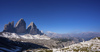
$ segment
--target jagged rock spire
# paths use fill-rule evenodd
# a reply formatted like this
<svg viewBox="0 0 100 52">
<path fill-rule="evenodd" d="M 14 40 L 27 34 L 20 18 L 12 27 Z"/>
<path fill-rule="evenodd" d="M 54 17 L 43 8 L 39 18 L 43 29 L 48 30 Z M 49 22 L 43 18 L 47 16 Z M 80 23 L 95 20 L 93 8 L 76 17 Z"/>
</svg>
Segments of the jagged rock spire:
<svg viewBox="0 0 100 52">
<path fill-rule="evenodd" d="M 38 30 L 36 26 L 33 22 L 31 22 L 28 27 L 27 29 L 27 33 L 34 34 L 42 34 L 40 30 L 39 32 L 39 28 Z"/>
<path fill-rule="evenodd" d="M 27 29 L 27 33 L 33 34 L 37 34 L 37 29 L 36 25 L 32 22 L 31 22 L 28 27 Z"/>
<path fill-rule="evenodd" d="M 9 24 L 5 24 L 3 32 L 15 32 L 14 23 L 14 21 L 11 22 L 7 23 Z"/>
<path fill-rule="evenodd" d="M 39 34 L 42 35 L 43 34 L 37 27 L 33 22 L 30 23 L 27 29 L 26 28 L 26 24 L 23 18 L 21 18 L 16 24 L 14 28 L 14 21 L 10 23 L 10 22 L 4 26 L 4 28 L 3 32 L 10 32 L 23 33 L 35 34 Z"/>
<path fill-rule="evenodd" d="M 16 23 L 15 27 L 16 31 L 16 33 L 25 33 L 26 29 L 26 24 L 23 18 L 22 18 Z"/>
<path fill-rule="evenodd" d="M 35 24 L 32 22 L 31 22 L 28 27 L 30 27 L 30 26 L 35 29 L 36 28 L 37 28 Z"/>
</svg>

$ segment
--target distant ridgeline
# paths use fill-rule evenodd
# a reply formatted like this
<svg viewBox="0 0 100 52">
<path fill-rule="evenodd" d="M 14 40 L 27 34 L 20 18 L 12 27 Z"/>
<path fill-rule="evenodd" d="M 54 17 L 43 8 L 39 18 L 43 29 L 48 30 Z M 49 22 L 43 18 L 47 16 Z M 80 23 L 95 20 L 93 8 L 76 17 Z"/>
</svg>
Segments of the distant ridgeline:
<svg viewBox="0 0 100 52">
<path fill-rule="evenodd" d="M 14 21 L 10 22 L 4 26 L 4 28 L 3 32 L 8 32 L 21 33 L 25 33 L 34 34 L 38 34 L 42 35 L 45 34 L 41 32 L 32 21 L 27 28 L 26 30 L 26 21 L 25 23 L 24 19 L 20 19 L 16 24 L 14 27 Z"/>
</svg>

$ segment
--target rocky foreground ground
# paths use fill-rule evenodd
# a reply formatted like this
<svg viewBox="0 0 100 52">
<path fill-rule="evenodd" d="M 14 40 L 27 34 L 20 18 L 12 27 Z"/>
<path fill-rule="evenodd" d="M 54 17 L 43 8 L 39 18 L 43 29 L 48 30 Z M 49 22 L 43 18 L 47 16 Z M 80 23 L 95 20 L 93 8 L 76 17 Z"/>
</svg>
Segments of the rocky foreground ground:
<svg viewBox="0 0 100 52">
<path fill-rule="evenodd" d="M 88 41 L 84 41 L 79 43 L 68 46 L 63 48 L 55 49 L 48 50 L 50 52 L 100 52 L 100 37 L 96 38 L 98 37 L 95 38 Z M 45 50 L 40 50 L 36 52 L 43 51 L 43 52 L 48 51 L 46 50 L 44 51 Z"/>
</svg>

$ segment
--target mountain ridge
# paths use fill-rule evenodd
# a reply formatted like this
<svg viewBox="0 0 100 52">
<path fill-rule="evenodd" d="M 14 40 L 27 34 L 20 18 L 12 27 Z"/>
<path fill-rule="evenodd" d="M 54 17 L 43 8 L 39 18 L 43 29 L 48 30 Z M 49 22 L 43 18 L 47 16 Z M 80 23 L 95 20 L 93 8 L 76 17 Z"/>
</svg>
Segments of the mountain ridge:
<svg viewBox="0 0 100 52">
<path fill-rule="evenodd" d="M 39 30 L 36 25 L 35 25 L 32 21 L 27 28 L 26 30 L 26 23 L 22 17 L 15 25 L 14 27 L 14 21 L 10 22 L 4 26 L 4 28 L 3 32 L 7 32 L 16 33 L 25 33 L 34 34 L 32 35 L 38 34 L 43 35 L 44 33 Z M 31 28 L 30 29 L 30 27 L 31 27 Z"/>
</svg>

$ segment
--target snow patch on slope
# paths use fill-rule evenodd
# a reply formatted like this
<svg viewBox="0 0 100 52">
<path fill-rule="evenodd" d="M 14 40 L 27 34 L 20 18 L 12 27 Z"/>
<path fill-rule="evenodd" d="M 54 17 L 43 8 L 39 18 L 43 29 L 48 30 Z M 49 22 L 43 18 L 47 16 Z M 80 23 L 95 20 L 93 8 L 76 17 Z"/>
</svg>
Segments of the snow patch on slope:
<svg viewBox="0 0 100 52">
<path fill-rule="evenodd" d="M 41 35 L 37 34 L 37 35 L 26 34 L 24 35 L 20 35 L 21 38 L 28 39 L 44 39 L 49 40 L 50 38 L 45 35 Z"/>
<path fill-rule="evenodd" d="M 15 33 L 14 33 L 4 32 L 6 33 L 2 33 L 2 35 L 0 35 L 1 36 L 8 38 L 20 38 L 20 36 Z"/>
<path fill-rule="evenodd" d="M 8 38 L 13 38 L 26 39 L 44 39 L 49 40 L 50 38 L 45 35 L 41 35 L 37 34 L 36 35 L 26 34 L 23 35 L 14 33 L 4 32 L 4 34 L 3 32 L 1 36 L 0 34 L 0 36 Z"/>
</svg>

